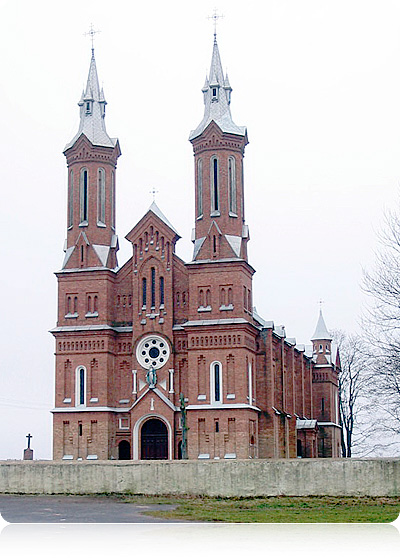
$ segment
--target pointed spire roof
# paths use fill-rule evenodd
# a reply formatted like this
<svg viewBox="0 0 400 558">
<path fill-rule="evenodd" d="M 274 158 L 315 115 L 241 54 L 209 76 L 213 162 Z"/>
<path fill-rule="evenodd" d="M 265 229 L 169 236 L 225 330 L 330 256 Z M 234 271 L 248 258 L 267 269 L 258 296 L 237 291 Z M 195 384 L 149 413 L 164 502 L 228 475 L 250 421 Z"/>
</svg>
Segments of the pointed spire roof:
<svg viewBox="0 0 400 558">
<path fill-rule="evenodd" d="M 233 122 L 230 110 L 230 93 L 231 89 L 228 78 L 224 76 L 216 36 L 214 34 L 214 43 L 209 77 L 206 81 L 203 87 L 205 109 L 203 119 L 197 128 L 190 133 L 189 140 L 192 140 L 199 136 L 213 120 L 220 128 L 224 132 L 245 136 L 247 132 L 245 127 L 238 126 Z M 212 94 L 214 89 L 216 89 L 216 95 Z"/>
<path fill-rule="evenodd" d="M 105 118 L 105 109 L 106 101 L 105 101 L 103 89 L 100 90 L 94 52 L 93 48 L 86 87 L 78 104 L 80 108 L 80 122 L 78 132 L 74 137 L 66 146 L 64 151 L 72 147 L 81 135 L 84 134 L 94 146 L 115 147 L 117 139 L 109 137 L 106 130 L 104 116 Z"/>
<path fill-rule="evenodd" d="M 322 314 L 322 310 L 320 310 L 319 318 L 317 324 L 315 331 L 312 337 L 311 336 L 311 341 L 322 340 L 332 340 L 332 337 L 329 332 L 327 328 Z"/>
<path fill-rule="evenodd" d="M 155 202 L 154 200 L 149 208 L 149 211 L 152 211 L 158 217 L 174 232 L 180 237 L 179 233 L 176 230 L 173 226 L 161 211 Z"/>
</svg>

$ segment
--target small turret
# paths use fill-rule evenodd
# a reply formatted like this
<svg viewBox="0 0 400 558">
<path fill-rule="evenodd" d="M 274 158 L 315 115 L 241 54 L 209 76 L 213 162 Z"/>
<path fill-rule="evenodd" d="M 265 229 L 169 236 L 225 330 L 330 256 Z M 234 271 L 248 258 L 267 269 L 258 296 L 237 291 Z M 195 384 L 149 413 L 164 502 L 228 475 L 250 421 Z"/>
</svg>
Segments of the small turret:
<svg viewBox="0 0 400 558">
<path fill-rule="evenodd" d="M 322 314 L 322 310 L 321 309 L 315 331 L 311 339 L 313 343 L 313 352 L 316 359 L 317 364 L 324 364 L 331 362 L 332 342 L 332 337 L 327 328 Z"/>
</svg>

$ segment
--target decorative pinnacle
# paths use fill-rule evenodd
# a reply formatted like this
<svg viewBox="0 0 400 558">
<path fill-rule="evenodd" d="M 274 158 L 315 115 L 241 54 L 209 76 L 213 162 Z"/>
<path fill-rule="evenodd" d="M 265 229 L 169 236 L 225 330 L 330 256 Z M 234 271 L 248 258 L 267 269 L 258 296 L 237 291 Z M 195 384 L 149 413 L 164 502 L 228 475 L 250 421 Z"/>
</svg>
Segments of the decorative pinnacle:
<svg viewBox="0 0 400 558">
<path fill-rule="evenodd" d="M 94 35 L 101 32 L 102 31 L 96 30 L 93 27 L 93 26 L 92 22 L 90 28 L 89 32 L 84 33 L 85 36 L 90 35 L 92 46 L 91 51 L 92 49 L 92 55 L 94 55 Z"/>
<path fill-rule="evenodd" d="M 214 40 L 216 40 L 217 28 L 217 24 L 218 20 L 223 18 L 225 16 L 221 15 L 218 15 L 217 10 L 218 9 L 214 8 L 214 12 L 212 16 L 208 16 L 208 19 L 212 19 L 214 23 Z"/>
</svg>

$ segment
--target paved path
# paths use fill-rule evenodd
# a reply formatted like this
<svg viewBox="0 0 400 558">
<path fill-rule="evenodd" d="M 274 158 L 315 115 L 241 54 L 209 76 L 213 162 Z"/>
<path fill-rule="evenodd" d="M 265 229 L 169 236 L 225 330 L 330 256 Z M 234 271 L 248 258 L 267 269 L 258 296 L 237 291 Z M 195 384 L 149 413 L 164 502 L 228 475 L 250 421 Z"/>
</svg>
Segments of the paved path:
<svg viewBox="0 0 400 558">
<path fill-rule="evenodd" d="M 162 523 L 171 522 L 171 520 L 155 518 L 150 516 L 143 515 L 143 512 L 153 509 L 167 509 L 172 505 L 139 505 L 121 502 L 116 499 L 104 497 L 76 496 L 38 496 L 16 495 L 0 495 L 0 512 L 4 520 L 11 523 Z"/>
</svg>

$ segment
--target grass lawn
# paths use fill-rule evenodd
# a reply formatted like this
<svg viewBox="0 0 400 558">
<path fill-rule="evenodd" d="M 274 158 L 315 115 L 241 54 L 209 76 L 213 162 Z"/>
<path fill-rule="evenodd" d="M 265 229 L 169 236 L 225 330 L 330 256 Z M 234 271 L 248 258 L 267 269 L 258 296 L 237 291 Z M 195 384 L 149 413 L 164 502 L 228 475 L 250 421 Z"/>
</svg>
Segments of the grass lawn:
<svg viewBox="0 0 400 558">
<path fill-rule="evenodd" d="M 147 513 L 153 516 L 181 520 L 215 522 L 266 523 L 326 523 L 341 522 L 386 523 L 394 521 L 400 513 L 400 498 L 378 497 L 290 497 L 286 496 L 247 498 L 180 497 L 174 496 L 164 497 L 134 496 L 125 495 L 120 497 L 122 501 L 145 506 L 152 504 L 173 504 L 169 510 L 155 510 Z"/>
</svg>

